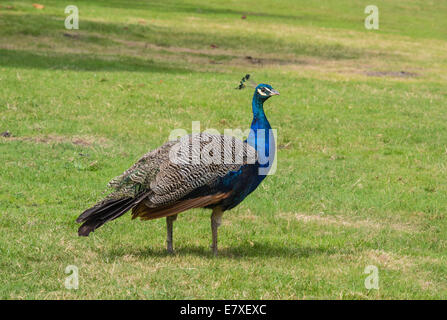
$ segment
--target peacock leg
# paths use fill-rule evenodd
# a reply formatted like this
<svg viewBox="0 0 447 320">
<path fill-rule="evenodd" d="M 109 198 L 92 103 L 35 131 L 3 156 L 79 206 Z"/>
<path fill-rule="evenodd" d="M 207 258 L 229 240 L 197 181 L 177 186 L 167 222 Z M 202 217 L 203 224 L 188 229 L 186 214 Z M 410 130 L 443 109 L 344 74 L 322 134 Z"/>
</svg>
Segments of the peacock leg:
<svg viewBox="0 0 447 320">
<path fill-rule="evenodd" d="M 174 215 L 166 217 L 167 227 L 167 250 L 169 253 L 173 253 L 173 222 L 177 219 L 177 215 Z"/>
<path fill-rule="evenodd" d="M 212 238 L 212 243 L 211 247 L 215 256 L 217 256 L 218 251 L 217 240 L 218 228 L 221 224 L 221 220 L 223 213 L 222 209 L 219 207 L 215 207 L 217 208 L 214 208 L 211 216 L 211 220 Z"/>
</svg>

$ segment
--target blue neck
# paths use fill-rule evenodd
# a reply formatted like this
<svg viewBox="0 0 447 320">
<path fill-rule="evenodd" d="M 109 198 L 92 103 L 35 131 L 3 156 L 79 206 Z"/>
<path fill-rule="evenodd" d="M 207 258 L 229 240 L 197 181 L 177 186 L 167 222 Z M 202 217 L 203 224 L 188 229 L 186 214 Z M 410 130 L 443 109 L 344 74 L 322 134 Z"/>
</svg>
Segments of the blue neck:
<svg viewBox="0 0 447 320">
<path fill-rule="evenodd" d="M 255 93 L 252 100 L 253 118 L 251 125 L 251 131 L 249 136 L 246 142 L 256 149 L 258 156 L 259 162 L 257 165 L 260 167 L 269 167 L 273 162 L 275 154 L 275 142 L 273 138 L 271 131 L 271 127 L 265 115 L 263 107 L 263 100 Z"/>
<path fill-rule="evenodd" d="M 271 129 L 271 127 L 268 121 L 264 112 L 263 105 L 264 101 L 261 100 L 258 95 L 255 94 L 253 97 L 252 104 L 253 118 L 252 122 L 251 127 L 252 130 L 261 129 Z M 255 147 L 255 144 L 251 146 Z"/>
</svg>

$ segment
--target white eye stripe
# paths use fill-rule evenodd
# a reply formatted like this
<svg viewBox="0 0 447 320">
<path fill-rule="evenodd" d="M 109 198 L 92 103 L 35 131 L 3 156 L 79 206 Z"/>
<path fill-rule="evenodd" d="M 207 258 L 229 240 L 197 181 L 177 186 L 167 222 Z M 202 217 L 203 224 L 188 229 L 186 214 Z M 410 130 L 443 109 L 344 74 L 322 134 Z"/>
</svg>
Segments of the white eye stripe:
<svg viewBox="0 0 447 320">
<path fill-rule="evenodd" d="M 265 96 L 266 96 L 266 93 L 262 92 L 261 89 L 257 89 L 257 91 L 260 95 Z"/>
</svg>

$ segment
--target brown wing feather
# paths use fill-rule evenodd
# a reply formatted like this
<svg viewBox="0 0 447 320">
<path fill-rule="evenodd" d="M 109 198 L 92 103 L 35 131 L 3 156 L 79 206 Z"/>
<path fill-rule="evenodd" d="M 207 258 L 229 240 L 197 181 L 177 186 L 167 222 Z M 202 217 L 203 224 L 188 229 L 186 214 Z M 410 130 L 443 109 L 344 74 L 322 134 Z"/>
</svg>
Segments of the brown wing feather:
<svg viewBox="0 0 447 320">
<path fill-rule="evenodd" d="M 147 207 L 144 203 L 141 203 L 137 206 L 132 209 L 132 220 L 138 217 L 143 220 L 148 220 L 160 218 L 169 216 L 174 215 L 187 210 L 194 208 L 199 208 L 208 206 L 217 203 L 223 199 L 227 198 L 231 192 L 221 193 L 210 195 L 179 201 L 168 205 L 162 206 L 155 208 L 151 208 Z"/>
</svg>

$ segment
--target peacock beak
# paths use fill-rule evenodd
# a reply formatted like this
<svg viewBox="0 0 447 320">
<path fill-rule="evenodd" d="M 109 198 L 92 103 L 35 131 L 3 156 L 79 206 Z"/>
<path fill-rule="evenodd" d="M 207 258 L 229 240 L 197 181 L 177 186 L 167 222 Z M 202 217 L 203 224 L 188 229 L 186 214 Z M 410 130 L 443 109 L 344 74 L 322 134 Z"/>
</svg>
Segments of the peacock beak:
<svg viewBox="0 0 447 320">
<path fill-rule="evenodd" d="M 280 94 L 277 90 L 273 89 L 270 90 L 271 94 L 270 93 L 271 96 L 276 95 L 280 95 Z"/>
</svg>

